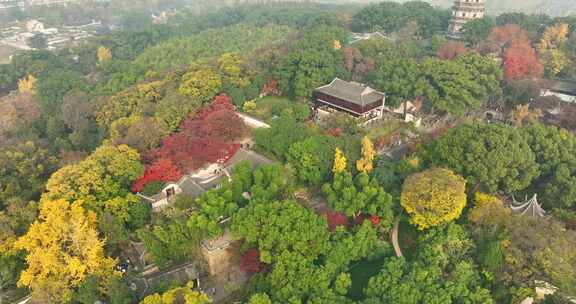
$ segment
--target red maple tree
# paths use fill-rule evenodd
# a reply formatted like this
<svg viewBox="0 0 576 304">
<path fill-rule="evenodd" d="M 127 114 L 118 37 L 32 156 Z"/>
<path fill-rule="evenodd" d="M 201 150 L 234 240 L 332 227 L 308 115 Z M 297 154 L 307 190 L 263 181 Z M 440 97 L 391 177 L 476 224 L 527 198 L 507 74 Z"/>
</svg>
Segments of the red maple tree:
<svg viewBox="0 0 576 304">
<path fill-rule="evenodd" d="M 280 95 L 280 91 L 278 87 L 278 83 L 277 81 L 273 79 L 269 79 L 263 87 L 260 93 L 260 96 L 276 95 Z"/>
<path fill-rule="evenodd" d="M 260 255 L 258 249 L 249 249 L 242 257 L 240 264 L 240 268 L 244 271 L 251 274 L 255 273 L 259 273 L 265 271 L 266 267 L 260 260 Z"/>
<path fill-rule="evenodd" d="M 200 120 L 204 120 L 209 114 L 219 111 L 229 111 L 234 112 L 235 108 L 230 97 L 223 93 L 215 97 L 212 102 L 204 107 L 198 111 L 194 117 L 194 119 Z M 182 126 L 187 125 L 185 121 Z"/>
<path fill-rule="evenodd" d="M 348 219 L 345 214 L 337 212 L 329 211 L 328 210 L 325 214 L 328 224 L 330 231 L 335 231 L 338 226 L 347 226 L 348 224 Z"/>
<path fill-rule="evenodd" d="M 161 146 L 144 155 L 143 160 L 150 165 L 160 159 L 170 160 L 180 171 L 185 173 L 199 168 L 209 163 L 223 162 L 235 154 L 240 145 L 232 143 L 245 133 L 246 127 L 241 118 L 236 115 L 234 108 L 229 97 L 223 94 L 216 97 L 210 105 L 204 107 L 195 115 L 190 116 L 181 123 L 179 132 L 171 134 L 162 140 Z"/>
<path fill-rule="evenodd" d="M 437 58 L 444 60 L 451 60 L 459 56 L 466 53 L 470 50 L 466 47 L 464 43 L 457 41 L 450 41 L 442 45 L 437 51 L 437 55 L 436 53 Z"/>
<path fill-rule="evenodd" d="M 529 35 L 528 35 L 527 31 L 518 25 L 514 24 L 508 24 L 503 26 L 493 28 L 488 38 L 487 39 L 488 43 L 501 52 L 515 43 L 530 43 Z"/>
<path fill-rule="evenodd" d="M 380 223 L 380 217 L 377 215 L 370 215 L 369 219 L 370 221 L 375 227 L 379 225 Z"/>
<path fill-rule="evenodd" d="M 144 175 L 134 182 L 131 190 L 134 192 L 140 192 L 148 183 L 157 181 L 159 182 L 178 181 L 182 175 L 182 174 L 178 168 L 174 164 L 170 159 L 160 158 L 150 165 L 145 167 Z"/>
<path fill-rule="evenodd" d="M 538 78 L 542 77 L 544 70 L 543 66 L 537 56 L 536 52 L 529 42 L 521 41 L 516 41 L 505 51 L 503 67 L 504 65 L 505 78 L 509 81 L 523 79 Z"/>
</svg>

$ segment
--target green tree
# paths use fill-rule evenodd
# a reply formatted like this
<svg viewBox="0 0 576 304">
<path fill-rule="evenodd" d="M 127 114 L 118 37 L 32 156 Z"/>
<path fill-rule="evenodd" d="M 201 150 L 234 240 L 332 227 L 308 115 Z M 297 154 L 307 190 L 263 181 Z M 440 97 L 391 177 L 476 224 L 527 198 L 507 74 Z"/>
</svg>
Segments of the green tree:
<svg viewBox="0 0 576 304">
<path fill-rule="evenodd" d="M 443 112 L 455 115 L 462 115 L 471 110 L 479 109 L 486 100 L 488 93 L 487 88 L 484 87 L 473 78 L 473 69 L 468 68 L 466 64 L 456 61 L 441 60 L 431 58 L 423 61 L 421 68 L 429 84 L 434 89 L 425 91 L 425 98 L 437 109 Z"/>
<path fill-rule="evenodd" d="M 50 70 L 50 73 L 42 73 L 38 78 L 36 93 L 39 98 L 39 101 L 44 111 L 48 113 L 56 113 L 60 108 L 67 93 L 72 90 L 84 90 L 87 86 L 86 82 L 82 74 L 73 70 L 64 69 Z"/>
<path fill-rule="evenodd" d="M 15 145 L 0 149 L 0 206 L 3 206 L 9 199 L 18 197 L 25 201 L 34 199 L 38 199 L 39 195 L 44 189 L 44 184 L 52 172 L 56 169 L 57 163 L 57 158 L 51 155 L 49 151 L 43 147 L 32 141 L 27 141 Z"/>
<path fill-rule="evenodd" d="M 352 23 L 352 29 L 356 31 L 375 31 L 382 30 L 389 33 L 398 31 L 411 23 L 415 23 L 419 26 L 417 33 L 421 36 L 427 38 L 431 37 L 434 33 L 445 30 L 448 26 L 450 15 L 448 11 L 434 8 L 432 5 L 421 1 L 409 1 L 403 4 L 390 1 L 386 1 L 368 6 L 359 11 L 353 18 Z"/>
<path fill-rule="evenodd" d="M 349 172 L 343 172 L 334 175 L 334 179 L 332 184 L 325 184 L 322 188 L 332 209 L 345 214 L 350 217 L 358 216 L 362 213 L 370 215 L 377 215 L 380 219 L 380 225 L 386 230 L 390 229 L 394 218 L 394 214 L 392 206 L 393 202 L 392 196 L 384 191 L 380 186 L 365 173 L 359 173 L 354 180 Z"/>
<path fill-rule="evenodd" d="M 255 294 L 250 297 L 250 299 L 249 304 L 272 304 L 272 302 L 267 294 L 263 293 L 258 293 L 260 294 Z"/>
<path fill-rule="evenodd" d="M 250 204 L 249 206 L 238 211 L 233 217 L 231 230 L 236 236 L 244 238 L 248 244 L 257 245 L 260 251 L 260 259 L 265 263 L 273 263 L 279 259 L 279 254 L 286 251 L 300 252 L 307 260 L 316 258 L 321 253 L 326 252 L 328 244 L 328 229 L 326 221 L 313 212 L 292 201 L 277 201 L 275 202 Z"/>
<path fill-rule="evenodd" d="M 272 121 L 271 128 L 263 128 L 254 130 L 254 139 L 258 148 L 282 161 L 286 160 L 289 148 L 295 143 L 303 140 L 309 137 L 312 133 L 302 124 L 297 122 L 295 118 L 291 115 L 283 115 Z"/>
<path fill-rule="evenodd" d="M 491 32 L 496 25 L 494 21 L 491 17 L 487 16 L 480 19 L 476 19 L 466 23 L 462 29 L 462 39 L 470 45 L 476 45 L 485 40 Z"/>
<path fill-rule="evenodd" d="M 512 127 L 500 124 L 480 125 L 463 125 L 451 130 L 419 153 L 427 163 L 438 166 L 444 166 L 464 176 L 472 187 L 481 185 L 490 192 L 495 192 L 500 189 L 509 192 L 519 191 L 528 187 L 539 174 L 536 158 L 530 147 L 525 136 Z"/>
<path fill-rule="evenodd" d="M 220 221 L 233 215 L 238 210 L 238 206 L 233 199 L 232 192 L 228 188 L 223 190 L 211 190 L 205 193 L 196 200 L 196 204 L 200 210 L 192 215 L 189 219 L 187 224 L 192 230 L 201 231 L 208 237 L 213 238 L 217 237 L 223 234 L 223 229 L 220 224 Z"/>
<path fill-rule="evenodd" d="M 398 303 L 405 304 L 428 303 L 495 303 L 489 291 L 483 288 L 480 276 L 470 255 L 473 243 L 463 228 L 455 224 L 450 224 L 443 228 L 434 228 L 419 237 L 419 247 L 413 259 L 409 261 L 401 257 L 388 258 L 379 274 L 371 278 L 365 292 L 367 303 Z"/>
<path fill-rule="evenodd" d="M 416 225 L 422 230 L 449 222 L 459 218 L 466 204 L 466 181 L 461 177 L 448 170 L 439 168 L 434 168 L 423 172 L 414 174 L 408 177 L 405 181 L 402 190 L 401 201 L 401 205 L 411 217 L 411 222 Z"/>
<path fill-rule="evenodd" d="M 137 231 L 137 235 L 143 242 L 146 249 L 151 255 L 154 263 L 160 267 L 166 267 L 176 262 L 180 262 L 197 254 L 197 250 L 203 237 L 199 232 L 189 228 L 185 216 L 179 215 L 164 220 L 151 228 L 144 228 Z"/>
<path fill-rule="evenodd" d="M 331 26 L 319 26 L 307 29 L 302 37 L 296 42 L 291 51 L 282 61 L 275 72 L 275 76 L 283 93 L 294 98 L 303 99 L 310 96 L 314 88 L 318 87 L 330 81 L 335 77 L 343 75 L 344 71 L 342 50 L 334 47 L 336 41 L 345 41 L 345 32 L 343 28 Z"/>
<path fill-rule="evenodd" d="M 392 106 L 398 106 L 403 102 L 427 95 L 428 91 L 432 90 L 432 88 L 422 72 L 422 70 L 414 59 L 408 58 L 401 58 L 399 54 L 398 57 L 383 61 L 379 66 L 376 72 L 370 76 L 371 81 L 376 88 L 387 93 L 386 103 Z"/>
<path fill-rule="evenodd" d="M 300 181 L 314 185 L 320 185 L 327 180 L 330 174 L 333 162 L 333 151 L 336 149 L 337 141 L 334 137 L 328 136 L 317 135 L 291 145 L 287 155 L 287 159 L 297 172 L 297 176 Z"/>
</svg>

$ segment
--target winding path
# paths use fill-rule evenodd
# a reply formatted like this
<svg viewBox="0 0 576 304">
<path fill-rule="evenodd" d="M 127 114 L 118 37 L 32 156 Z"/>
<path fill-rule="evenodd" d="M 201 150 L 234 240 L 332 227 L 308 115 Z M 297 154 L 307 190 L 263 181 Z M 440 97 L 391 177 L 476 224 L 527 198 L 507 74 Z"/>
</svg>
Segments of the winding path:
<svg viewBox="0 0 576 304">
<path fill-rule="evenodd" d="M 397 217 L 394 223 L 393 229 L 391 233 L 391 239 L 394 249 L 395 253 L 397 257 L 402 257 L 403 255 L 400 247 L 398 241 L 398 233 L 399 227 L 400 217 Z"/>
</svg>

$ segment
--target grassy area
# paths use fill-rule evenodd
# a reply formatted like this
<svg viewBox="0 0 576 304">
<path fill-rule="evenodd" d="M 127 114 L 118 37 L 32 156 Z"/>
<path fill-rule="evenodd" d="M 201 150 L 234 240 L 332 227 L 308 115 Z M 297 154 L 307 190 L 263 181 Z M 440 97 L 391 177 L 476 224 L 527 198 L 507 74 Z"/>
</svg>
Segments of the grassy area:
<svg viewBox="0 0 576 304">
<path fill-rule="evenodd" d="M 296 105 L 301 105 L 301 103 L 284 97 L 276 96 L 267 96 L 256 100 L 256 109 L 248 113 L 248 114 L 264 121 L 270 121 L 273 117 L 281 114 L 284 109 L 288 109 L 292 108 Z"/>
<path fill-rule="evenodd" d="M 364 299 L 363 290 L 368 284 L 370 278 L 378 274 L 382 267 L 386 256 L 377 259 L 371 260 L 365 260 L 361 261 L 350 269 L 350 273 L 352 280 L 352 285 L 349 290 L 348 296 L 355 301 L 359 301 Z"/>
</svg>

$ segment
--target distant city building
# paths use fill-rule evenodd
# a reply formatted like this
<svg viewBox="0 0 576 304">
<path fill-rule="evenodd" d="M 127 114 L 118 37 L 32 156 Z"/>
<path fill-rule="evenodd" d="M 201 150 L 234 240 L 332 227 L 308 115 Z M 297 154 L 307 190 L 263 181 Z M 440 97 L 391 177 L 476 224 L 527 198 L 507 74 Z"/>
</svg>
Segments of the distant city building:
<svg viewBox="0 0 576 304">
<path fill-rule="evenodd" d="M 473 20 L 483 18 L 485 15 L 485 0 L 456 0 L 453 7 L 452 16 L 448 31 L 448 36 L 452 38 L 459 38 L 463 27 L 465 24 Z"/>
<path fill-rule="evenodd" d="M 47 6 L 51 5 L 64 4 L 72 2 L 77 2 L 81 0 L 0 0 L 0 10 L 10 9 L 17 7 L 23 8 L 37 6 Z"/>
</svg>

